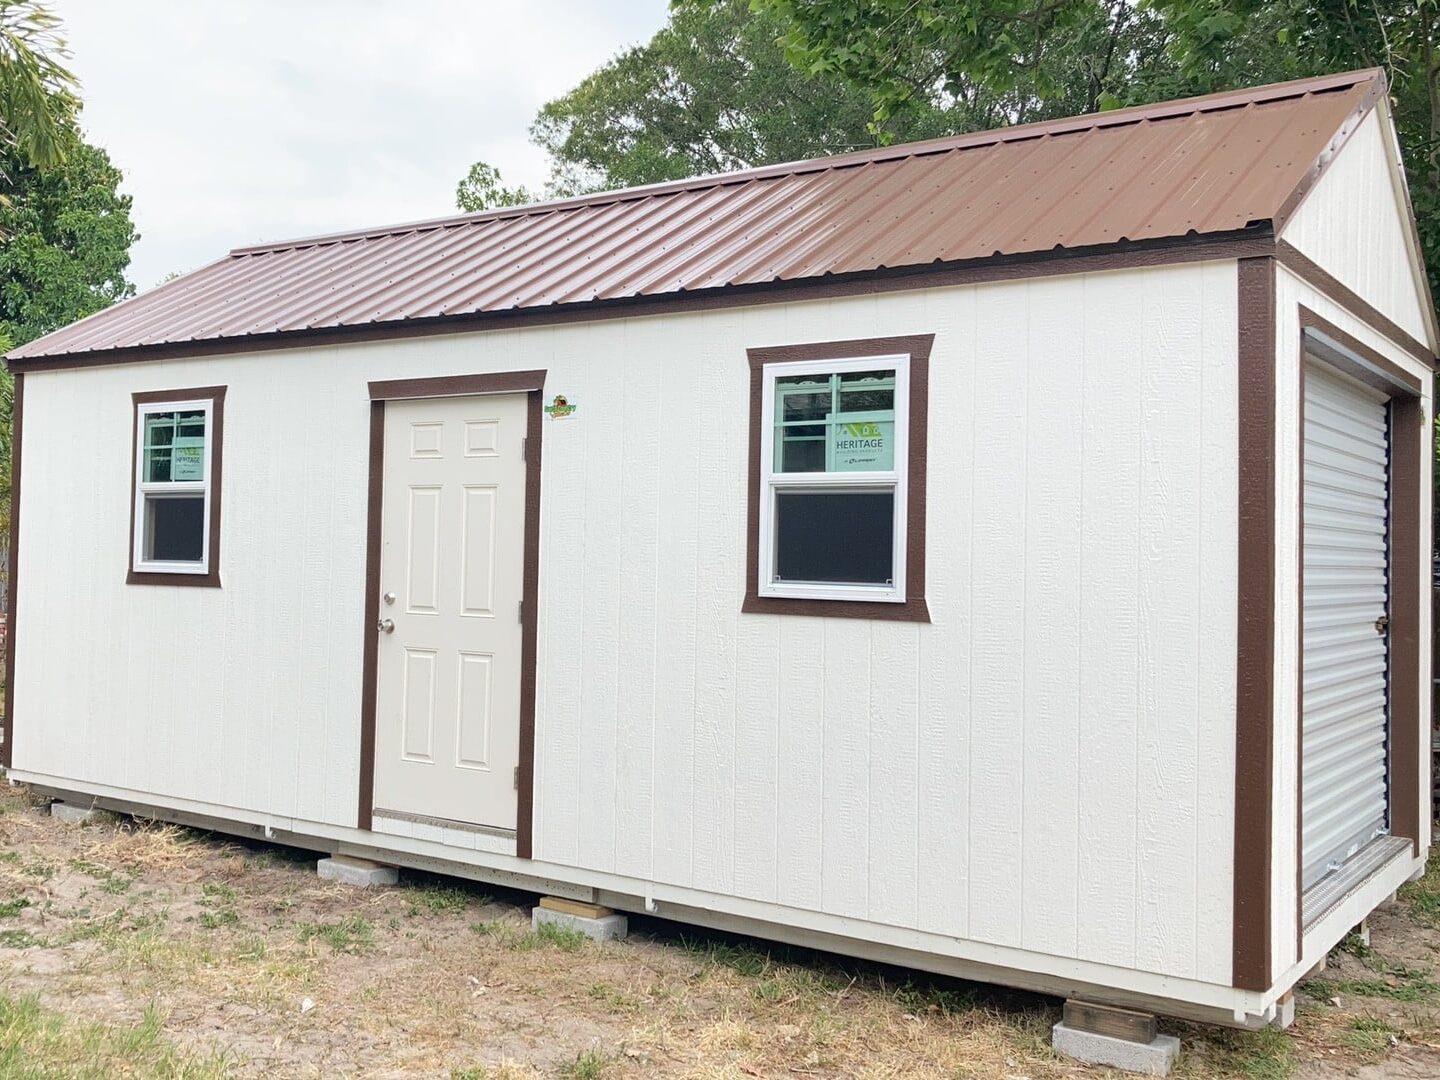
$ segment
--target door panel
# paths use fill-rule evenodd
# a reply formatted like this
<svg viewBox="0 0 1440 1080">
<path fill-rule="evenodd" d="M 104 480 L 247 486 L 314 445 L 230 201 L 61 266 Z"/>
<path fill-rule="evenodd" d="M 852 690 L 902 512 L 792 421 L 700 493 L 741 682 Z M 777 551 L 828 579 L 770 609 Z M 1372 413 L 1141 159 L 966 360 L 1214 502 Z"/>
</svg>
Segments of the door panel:
<svg viewBox="0 0 1440 1080">
<path fill-rule="evenodd" d="M 433 818 L 496 829 L 515 829 L 517 805 L 514 778 L 519 759 L 520 605 L 524 565 L 525 474 L 522 441 L 526 430 L 527 398 L 522 394 L 389 402 L 386 406 L 380 585 L 382 603 L 376 619 L 393 621 L 391 633 L 378 627 L 374 812 Z"/>
<path fill-rule="evenodd" d="M 1389 440 L 1387 399 L 1383 395 L 1312 361 L 1305 374 L 1302 737 L 1302 886 L 1307 889 L 1388 829 L 1388 601 Z"/>
</svg>

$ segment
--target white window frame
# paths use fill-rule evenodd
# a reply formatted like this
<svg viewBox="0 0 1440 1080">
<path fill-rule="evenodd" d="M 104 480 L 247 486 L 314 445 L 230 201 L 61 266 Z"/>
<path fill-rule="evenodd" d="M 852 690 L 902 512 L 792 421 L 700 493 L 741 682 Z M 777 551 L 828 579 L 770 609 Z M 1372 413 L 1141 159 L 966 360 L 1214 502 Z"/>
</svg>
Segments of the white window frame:
<svg viewBox="0 0 1440 1080">
<path fill-rule="evenodd" d="M 136 407 L 135 459 L 133 463 L 135 499 L 133 508 L 134 526 L 132 571 L 139 573 L 191 574 L 202 576 L 209 574 L 212 485 L 212 458 L 214 446 L 214 399 L 180 399 L 143 403 Z M 144 469 L 146 456 L 145 437 L 146 418 L 155 413 L 202 411 L 206 420 L 202 481 L 184 481 L 146 482 Z M 202 521 L 203 525 L 201 559 L 197 562 L 144 560 L 146 495 L 203 495 Z"/>
<path fill-rule="evenodd" d="M 762 393 L 759 545 L 757 594 L 761 597 L 897 603 L 906 603 L 906 527 L 908 519 L 909 429 L 909 396 L 910 356 L 906 354 L 767 363 L 763 365 Z M 775 404 L 777 379 L 799 375 L 848 373 L 882 369 L 894 369 L 894 451 L 891 471 L 777 473 L 775 469 Z M 781 491 L 882 492 L 894 490 L 893 523 L 893 561 L 891 585 L 783 582 L 775 581 L 775 517 L 777 496 Z"/>
</svg>

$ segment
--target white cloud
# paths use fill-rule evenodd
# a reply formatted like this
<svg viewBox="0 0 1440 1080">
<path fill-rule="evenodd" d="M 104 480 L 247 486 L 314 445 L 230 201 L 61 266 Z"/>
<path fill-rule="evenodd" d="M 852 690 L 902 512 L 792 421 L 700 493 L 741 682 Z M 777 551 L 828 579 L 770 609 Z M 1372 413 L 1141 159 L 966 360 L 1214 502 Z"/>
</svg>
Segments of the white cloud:
<svg viewBox="0 0 1440 1080">
<path fill-rule="evenodd" d="M 131 277 L 143 290 L 173 271 L 190 269 L 244 244 L 332 230 L 442 215 L 454 211 L 453 189 L 472 161 L 484 159 L 499 167 L 508 183 L 543 184 L 549 172 L 543 154 L 525 141 L 525 132 L 541 103 L 565 91 L 620 49 L 649 37 L 664 21 L 667 0 L 531 0 L 521 5 L 458 0 L 251 0 L 238 4 L 186 3 L 181 0 L 52 0 L 52 9 L 64 19 L 86 106 L 81 121 L 89 139 L 107 149 L 123 173 L 142 239 L 133 250 Z"/>
</svg>

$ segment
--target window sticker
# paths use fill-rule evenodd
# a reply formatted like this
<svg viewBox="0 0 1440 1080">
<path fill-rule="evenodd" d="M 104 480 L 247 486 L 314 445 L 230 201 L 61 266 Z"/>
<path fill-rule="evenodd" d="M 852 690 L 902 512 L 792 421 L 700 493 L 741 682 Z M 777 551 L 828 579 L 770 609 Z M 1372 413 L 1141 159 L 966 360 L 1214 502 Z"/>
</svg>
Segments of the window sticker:
<svg viewBox="0 0 1440 1080">
<path fill-rule="evenodd" d="M 203 445 L 177 445 L 172 449 L 171 472 L 170 480 L 175 481 L 200 481 L 204 479 L 204 458 Z"/>
</svg>

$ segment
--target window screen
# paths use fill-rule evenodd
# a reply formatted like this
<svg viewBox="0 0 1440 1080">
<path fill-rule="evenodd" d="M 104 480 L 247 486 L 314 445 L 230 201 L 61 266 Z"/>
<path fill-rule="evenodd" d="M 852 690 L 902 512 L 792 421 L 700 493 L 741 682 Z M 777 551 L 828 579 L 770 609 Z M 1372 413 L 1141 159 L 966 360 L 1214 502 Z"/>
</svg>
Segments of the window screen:
<svg viewBox="0 0 1440 1080">
<path fill-rule="evenodd" d="M 894 492 L 857 492 L 781 491 L 776 496 L 776 527 L 775 580 L 779 582 L 872 584 L 892 584 Z"/>
</svg>

